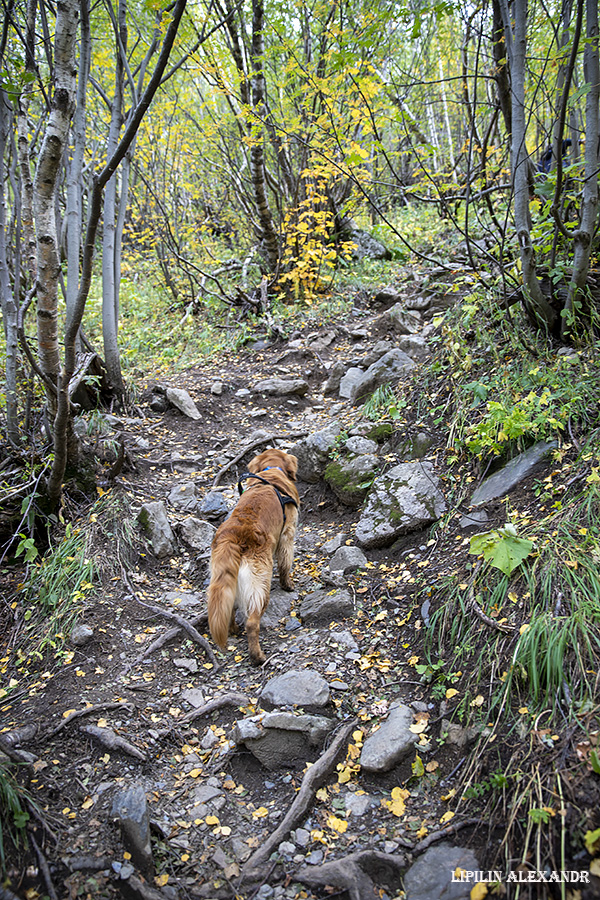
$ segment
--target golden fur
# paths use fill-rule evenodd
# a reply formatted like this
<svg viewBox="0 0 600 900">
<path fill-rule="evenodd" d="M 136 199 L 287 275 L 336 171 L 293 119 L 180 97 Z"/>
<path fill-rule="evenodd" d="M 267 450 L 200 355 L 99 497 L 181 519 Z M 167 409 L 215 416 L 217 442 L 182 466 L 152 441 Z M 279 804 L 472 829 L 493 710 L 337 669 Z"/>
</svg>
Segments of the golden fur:
<svg viewBox="0 0 600 900">
<path fill-rule="evenodd" d="M 272 485 L 299 504 L 299 495 L 295 485 L 297 468 L 297 458 L 278 449 L 268 449 L 254 458 L 248 466 L 248 471 L 259 475 L 270 483 L 264 484 L 256 478 L 245 481 L 245 489 L 231 515 L 218 529 L 212 542 L 211 575 L 207 600 L 210 632 L 218 646 L 225 650 L 229 634 L 236 633 L 235 609 L 239 607 L 246 620 L 246 630 L 251 659 L 254 664 L 262 664 L 266 658 L 259 644 L 260 620 L 269 603 L 274 558 L 277 562 L 280 584 L 285 591 L 294 590 L 291 575 L 298 508 L 291 503 L 285 504 L 285 520 L 280 500 Z"/>
</svg>

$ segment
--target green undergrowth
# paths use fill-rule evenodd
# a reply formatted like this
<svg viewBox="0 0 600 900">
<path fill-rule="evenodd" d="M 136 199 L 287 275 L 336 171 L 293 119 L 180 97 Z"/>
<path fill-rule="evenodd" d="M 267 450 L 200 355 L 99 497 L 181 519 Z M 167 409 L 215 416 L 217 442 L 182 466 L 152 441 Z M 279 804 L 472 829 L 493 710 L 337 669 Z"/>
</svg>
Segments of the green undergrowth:
<svg viewBox="0 0 600 900">
<path fill-rule="evenodd" d="M 15 775 L 15 766 L 8 761 L 6 757 L 1 757 L 0 762 L 0 875 L 6 874 L 7 854 L 11 849 L 18 853 L 24 849 L 27 843 L 26 825 L 30 818 L 26 805 L 31 802 L 28 793 L 19 783 Z"/>
</svg>

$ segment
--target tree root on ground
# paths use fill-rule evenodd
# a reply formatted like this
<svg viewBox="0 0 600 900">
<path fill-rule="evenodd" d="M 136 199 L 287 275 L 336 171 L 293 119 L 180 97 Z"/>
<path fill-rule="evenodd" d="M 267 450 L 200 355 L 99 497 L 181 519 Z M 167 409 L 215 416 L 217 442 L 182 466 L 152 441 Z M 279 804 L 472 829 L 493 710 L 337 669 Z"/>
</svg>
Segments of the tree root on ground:
<svg viewBox="0 0 600 900">
<path fill-rule="evenodd" d="M 112 729 L 105 727 L 100 727 L 93 725 L 82 725 L 79 730 L 83 733 L 86 734 L 98 743 L 110 750 L 119 750 L 141 761 L 146 761 L 146 755 L 133 745 L 115 733 Z"/>
<path fill-rule="evenodd" d="M 405 854 L 389 854 L 374 850 L 365 850 L 347 856 L 337 860 L 325 863 L 317 867 L 305 866 L 295 873 L 295 879 L 312 887 L 329 885 L 347 891 L 351 900 L 375 900 L 381 896 L 376 883 L 382 882 L 389 888 L 397 890 L 401 876 L 406 868 L 407 862 Z"/>
<path fill-rule="evenodd" d="M 178 614 L 155 605 L 149 604 L 142 601 L 137 595 L 133 594 L 134 597 L 139 604 L 148 609 L 155 614 L 177 623 L 178 626 L 186 631 L 192 639 L 202 647 L 206 654 L 209 660 L 217 671 L 220 667 L 215 655 L 206 638 L 201 635 L 195 627 L 195 625 Z"/>
<path fill-rule="evenodd" d="M 432 833 L 415 845 L 412 851 L 413 855 L 422 853 L 435 842 L 442 840 L 454 834 L 465 827 L 471 827 L 485 824 L 484 820 L 477 818 L 471 818 L 448 826 L 448 827 Z"/>
<path fill-rule="evenodd" d="M 306 436 L 308 433 L 307 429 L 302 431 L 292 432 L 286 435 L 267 434 L 256 440 L 246 445 L 241 452 L 218 471 L 212 483 L 211 489 L 215 489 L 219 486 L 221 479 L 227 471 L 242 459 L 247 454 L 251 451 L 264 444 L 273 443 L 277 440 L 286 440 L 290 438 L 298 438 Z"/>
<path fill-rule="evenodd" d="M 240 877 L 242 883 L 260 880 L 263 876 L 265 864 L 271 854 L 293 829 L 303 821 L 314 804 L 316 793 L 327 780 L 333 771 L 340 756 L 345 749 L 349 738 L 357 723 L 355 719 L 344 724 L 334 741 L 315 763 L 306 770 L 299 790 L 291 806 L 278 827 L 251 856 L 245 864 Z"/>
<path fill-rule="evenodd" d="M 202 706 L 191 711 L 181 718 L 176 720 L 174 724 L 165 729 L 160 731 L 158 736 L 162 739 L 170 734 L 173 730 L 178 729 L 182 726 L 225 706 L 247 706 L 249 702 L 249 698 L 243 694 L 235 692 L 231 692 L 215 698 L 207 702 Z"/>
<path fill-rule="evenodd" d="M 74 720 L 88 715 L 115 709 L 126 709 L 130 711 L 135 707 L 131 702 L 119 702 L 115 701 L 104 704 L 98 704 L 89 706 L 84 709 L 72 712 L 53 729 L 43 735 L 44 739 L 53 738 L 58 734 L 68 725 Z"/>
</svg>

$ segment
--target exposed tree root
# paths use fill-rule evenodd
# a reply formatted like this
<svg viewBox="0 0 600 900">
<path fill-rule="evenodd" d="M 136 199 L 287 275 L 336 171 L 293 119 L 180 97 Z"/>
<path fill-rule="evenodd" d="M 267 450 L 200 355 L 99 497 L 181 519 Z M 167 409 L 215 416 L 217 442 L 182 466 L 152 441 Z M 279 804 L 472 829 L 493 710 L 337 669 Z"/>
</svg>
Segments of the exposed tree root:
<svg viewBox="0 0 600 900">
<path fill-rule="evenodd" d="M 182 629 L 179 625 L 169 629 L 157 638 L 132 662 L 126 665 L 121 673 L 121 677 L 127 674 L 131 669 L 140 664 L 153 653 L 180 635 Z M 208 623 L 207 613 L 205 612 L 200 615 L 189 620 L 187 623 L 193 626 L 200 626 Z"/>
<path fill-rule="evenodd" d="M 112 750 L 119 750 L 141 761 L 146 761 L 146 757 L 143 753 L 130 743 L 115 733 L 112 729 L 93 725 L 85 725 L 79 727 L 81 732 L 86 734 L 106 748 Z"/>
<path fill-rule="evenodd" d="M 252 882 L 262 878 L 265 864 L 274 849 L 288 836 L 290 832 L 302 822 L 314 804 L 316 793 L 327 780 L 333 771 L 341 753 L 345 750 L 347 742 L 357 723 L 356 719 L 344 724 L 332 744 L 313 765 L 306 770 L 299 790 L 291 806 L 278 827 L 249 858 L 242 871 L 240 878 L 241 882 Z"/>
<path fill-rule="evenodd" d="M 186 631 L 194 641 L 202 647 L 208 658 L 215 668 L 215 672 L 220 666 L 209 643 L 197 630 L 192 622 L 173 612 L 154 605 L 143 602 L 139 597 L 134 594 L 136 601 L 141 605 L 154 613 L 167 619 L 176 622 L 178 626 Z"/>
<path fill-rule="evenodd" d="M 484 820 L 477 818 L 470 818 L 462 821 L 430 834 L 413 847 L 412 854 L 419 854 L 423 852 L 434 843 L 444 839 L 454 834 L 465 827 L 470 827 L 485 824 Z"/>
<path fill-rule="evenodd" d="M 317 867 L 305 866 L 294 875 L 297 880 L 311 886 L 321 886 L 330 885 L 347 891 L 351 900 L 366 900 L 380 898 L 380 893 L 377 883 L 382 882 L 391 889 L 397 889 L 399 880 L 407 864 L 406 857 L 402 854 L 393 855 L 374 850 L 367 850 L 352 854 L 337 860 L 325 863 Z"/>
<path fill-rule="evenodd" d="M 231 692 L 220 696 L 209 701 L 202 706 L 193 710 L 181 718 L 176 720 L 172 726 L 159 732 L 159 737 L 163 738 L 169 735 L 174 729 L 178 729 L 182 726 L 225 706 L 244 706 L 248 705 L 249 700 L 247 696 L 241 693 Z"/>
<path fill-rule="evenodd" d="M 29 833 L 29 838 L 34 849 L 37 858 L 40 871 L 42 874 L 45 886 L 50 900 L 58 900 L 58 898 L 52 879 L 49 866 L 47 861 L 33 834 Z"/>
<path fill-rule="evenodd" d="M 70 714 L 54 728 L 43 734 L 44 739 L 53 738 L 58 734 L 68 725 L 74 720 L 88 715 L 113 709 L 126 709 L 131 710 L 135 707 L 129 702 L 109 702 L 111 703 L 93 705 L 81 710 L 74 711 Z"/>
</svg>

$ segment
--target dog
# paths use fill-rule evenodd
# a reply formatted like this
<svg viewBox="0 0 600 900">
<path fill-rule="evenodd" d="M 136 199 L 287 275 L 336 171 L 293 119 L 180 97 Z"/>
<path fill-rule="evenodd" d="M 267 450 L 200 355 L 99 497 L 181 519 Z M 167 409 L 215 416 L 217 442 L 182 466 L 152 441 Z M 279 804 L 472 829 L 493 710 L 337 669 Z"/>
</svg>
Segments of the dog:
<svg viewBox="0 0 600 900">
<path fill-rule="evenodd" d="M 220 525 L 213 539 L 210 564 L 211 574 L 207 597 L 209 629 L 216 644 L 222 649 L 226 648 L 228 636 L 237 633 L 235 611 L 237 607 L 246 619 L 246 631 L 251 661 L 258 666 L 267 660 L 259 643 L 260 620 L 269 603 L 274 558 L 277 562 L 280 585 L 286 591 L 293 591 L 292 571 L 295 537 L 300 501 L 295 483 L 298 464 L 296 457 L 278 449 L 268 449 L 252 459 L 238 485 L 241 496 L 228 519 Z"/>
</svg>

